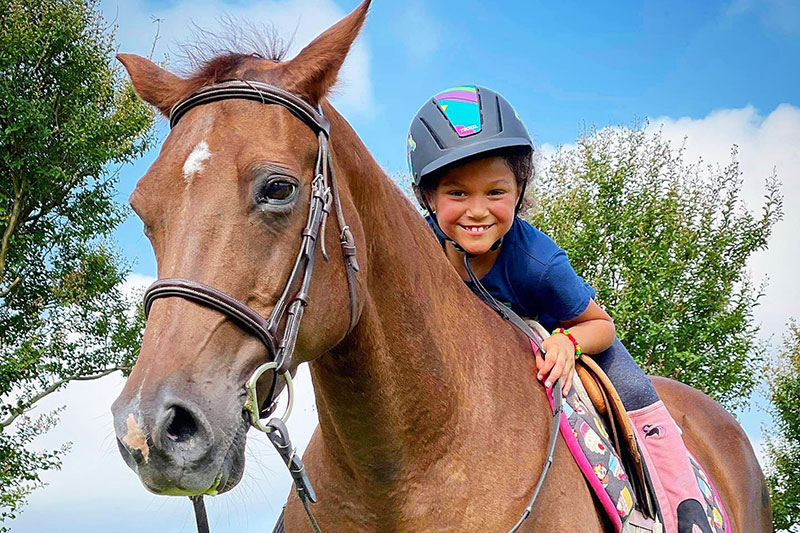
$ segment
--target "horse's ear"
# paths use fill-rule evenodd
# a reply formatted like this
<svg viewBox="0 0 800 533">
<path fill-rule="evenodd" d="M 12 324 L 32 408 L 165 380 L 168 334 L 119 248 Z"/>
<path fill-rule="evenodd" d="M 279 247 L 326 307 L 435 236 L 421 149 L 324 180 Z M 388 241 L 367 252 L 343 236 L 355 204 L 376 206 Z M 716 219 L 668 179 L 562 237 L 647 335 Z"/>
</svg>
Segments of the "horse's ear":
<svg viewBox="0 0 800 533">
<path fill-rule="evenodd" d="M 117 58 L 127 70 L 135 90 L 143 100 L 157 108 L 163 114 L 167 117 L 172 107 L 187 90 L 188 82 L 160 67 L 146 58 L 132 54 L 118 54 Z"/>
<path fill-rule="evenodd" d="M 282 87 L 304 97 L 316 106 L 336 81 L 339 70 L 362 26 L 372 0 L 364 0 L 354 11 L 321 34 L 309 44 L 293 59 L 281 65 L 278 73 Z"/>
</svg>

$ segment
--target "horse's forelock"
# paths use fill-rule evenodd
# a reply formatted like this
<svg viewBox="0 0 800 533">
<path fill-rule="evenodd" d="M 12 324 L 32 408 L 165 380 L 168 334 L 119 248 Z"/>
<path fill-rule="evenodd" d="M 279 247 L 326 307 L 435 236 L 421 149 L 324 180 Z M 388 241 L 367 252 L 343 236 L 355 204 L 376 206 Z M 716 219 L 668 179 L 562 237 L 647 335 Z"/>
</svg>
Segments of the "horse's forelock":
<svg viewBox="0 0 800 533">
<path fill-rule="evenodd" d="M 180 45 L 179 59 L 184 66 L 180 75 L 188 81 L 186 90 L 181 99 L 187 96 L 201 87 L 234 79 L 248 79 L 258 81 L 264 81 L 259 74 L 263 74 L 285 59 L 292 40 L 282 38 L 273 26 L 261 26 L 227 17 L 219 20 L 222 29 L 219 33 L 195 26 L 192 31 L 192 39 Z"/>
<path fill-rule="evenodd" d="M 191 39 L 180 45 L 180 57 L 190 69 L 197 70 L 205 63 L 218 56 L 239 54 L 259 57 L 263 59 L 277 62 L 283 61 L 292 43 L 293 38 L 284 39 L 273 25 L 261 25 L 227 16 L 223 16 L 218 21 L 221 28 L 217 33 L 195 25 L 191 27 Z"/>
<path fill-rule="evenodd" d="M 315 105 L 321 101 L 335 83 L 340 68 L 363 24 L 372 0 L 364 0 L 355 10 L 322 33 L 303 49 L 291 61 L 283 62 L 292 41 L 282 38 L 272 26 L 260 26 L 228 17 L 220 20 L 222 30 L 217 33 L 195 26 L 193 30 L 193 40 L 181 46 L 182 55 L 190 71 L 182 73 L 184 82 L 178 91 L 181 100 L 201 87 L 234 79 L 267 82 L 293 92 Z"/>
</svg>

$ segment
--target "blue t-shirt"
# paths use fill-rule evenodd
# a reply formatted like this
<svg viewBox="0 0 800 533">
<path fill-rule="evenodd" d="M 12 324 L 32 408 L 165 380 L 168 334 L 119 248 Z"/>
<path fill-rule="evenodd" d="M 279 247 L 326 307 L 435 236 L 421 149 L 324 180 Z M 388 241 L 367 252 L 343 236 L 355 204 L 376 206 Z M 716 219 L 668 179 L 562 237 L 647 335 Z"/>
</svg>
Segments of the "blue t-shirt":
<svg viewBox="0 0 800 533">
<path fill-rule="evenodd" d="M 521 316 L 536 318 L 549 331 L 559 323 L 575 318 L 585 311 L 595 294 L 595 290 L 576 274 L 569 262 L 566 253 L 545 234 L 517 216 L 504 239 L 497 258 L 489 272 L 479 280 L 491 295 Z M 474 291 L 474 283 L 466 281 L 467 285 Z M 433 229 L 431 217 L 426 217 L 429 224 Z"/>
</svg>

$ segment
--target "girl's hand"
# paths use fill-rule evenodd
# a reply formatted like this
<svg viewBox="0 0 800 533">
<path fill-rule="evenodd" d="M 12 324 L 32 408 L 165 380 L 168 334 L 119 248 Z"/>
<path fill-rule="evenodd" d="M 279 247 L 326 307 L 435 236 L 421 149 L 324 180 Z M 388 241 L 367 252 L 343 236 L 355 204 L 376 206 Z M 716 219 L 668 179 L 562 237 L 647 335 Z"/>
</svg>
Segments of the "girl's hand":
<svg viewBox="0 0 800 533">
<path fill-rule="evenodd" d="M 573 371 L 575 364 L 575 350 L 573 345 L 569 338 L 562 334 L 557 334 L 549 337 L 543 341 L 542 345 L 546 352 L 546 356 L 544 360 L 539 356 L 536 357 L 538 372 L 537 376 L 540 381 L 546 378 L 545 386 L 551 387 L 559 377 L 563 377 L 562 389 L 562 393 L 565 397 L 572 385 Z"/>
</svg>

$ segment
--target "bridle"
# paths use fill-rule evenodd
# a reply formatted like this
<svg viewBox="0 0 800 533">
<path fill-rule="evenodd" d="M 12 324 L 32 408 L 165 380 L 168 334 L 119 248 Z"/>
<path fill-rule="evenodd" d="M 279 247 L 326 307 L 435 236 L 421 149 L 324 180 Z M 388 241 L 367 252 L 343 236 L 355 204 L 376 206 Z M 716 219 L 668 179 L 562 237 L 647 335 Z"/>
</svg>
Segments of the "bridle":
<svg viewBox="0 0 800 533">
<path fill-rule="evenodd" d="M 148 315 L 155 299 L 175 296 L 185 298 L 217 310 L 248 330 L 266 346 L 269 361 L 257 369 L 249 381 L 254 385 L 248 388 L 248 406 L 252 424 L 261 431 L 270 432 L 261 422 L 261 416 L 270 414 L 275 405 L 278 376 L 283 377 L 291 388 L 290 366 L 304 309 L 309 303 L 309 289 L 316 252 L 316 242 L 320 241 L 323 258 L 327 261 L 328 255 L 325 246 L 325 230 L 328 216 L 334 203 L 341 231 L 340 239 L 347 277 L 351 305 L 348 335 L 358 320 L 357 291 L 355 274 L 358 270 L 354 238 L 344 218 L 328 147 L 330 124 L 321 112 L 294 94 L 274 86 L 254 81 L 233 80 L 201 88 L 174 106 L 170 113 L 170 128 L 174 127 L 185 114 L 194 107 L 227 99 L 245 99 L 267 104 L 281 105 L 311 128 L 318 136 L 318 151 L 306 225 L 302 233 L 301 244 L 296 260 L 280 297 L 276 302 L 268 320 L 240 301 L 215 288 L 200 282 L 181 278 L 162 278 L 153 283 L 144 293 L 144 312 Z M 270 369 L 273 377 L 269 393 L 262 405 L 258 403 L 255 393 L 255 381 Z M 285 317 L 285 324 L 279 339 L 279 327 Z M 291 291 L 300 279 L 299 290 Z"/>
<path fill-rule="evenodd" d="M 233 80 L 201 88 L 176 104 L 171 110 L 169 120 L 172 129 L 191 108 L 227 99 L 242 99 L 283 106 L 313 130 L 318 138 L 318 151 L 312 184 L 307 222 L 302 234 L 300 249 L 281 295 L 267 320 L 245 304 L 213 287 L 200 282 L 181 278 L 162 278 L 150 285 L 144 295 L 144 310 L 147 317 L 155 299 L 170 297 L 181 297 L 217 310 L 253 334 L 267 349 L 268 361 L 257 368 L 247 383 L 247 398 L 244 405 L 253 426 L 267 434 L 288 467 L 313 526 L 318 529 L 309 509 L 308 501 L 315 502 L 316 498 L 301 461 L 291 444 L 285 423 L 291 413 L 293 388 L 290 372 L 293 354 L 304 310 L 309 302 L 309 290 L 318 240 L 324 260 L 329 260 L 325 244 L 325 230 L 328 216 L 334 204 L 340 228 L 340 239 L 350 296 L 350 319 L 347 335 L 354 328 L 358 318 L 356 275 L 358 268 L 354 238 L 344 218 L 329 150 L 330 123 L 319 108 L 315 108 L 294 94 L 274 86 L 254 81 Z M 264 423 L 262 417 L 270 416 L 277 403 L 279 376 L 284 379 L 289 398 L 284 415 Z M 199 532 L 209 531 L 201 496 L 193 497 Z M 262 403 L 258 400 L 256 386 L 261 376 L 271 371 L 272 379 L 268 395 Z"/>
<path fill-rule="evenodd" d="M 267 349 L 268 361 L 257 368 L 247 382 L 247 396 L 244 406 L 253 427 L 266 433 L 289 469 L 311 525 L 316 533 L 321 531 L 310 510 L 310 504 L 317 500 L 302 462 L 291 443 L 285 423 L 291 413 L 293 390 L 290 368 L 300 325 L 305 308 L 309 302 L 309 289 L 318 240 L 324 261 L 329 259 L 325 246 L 325 228 L 332 204 L 335 208 L 340 229 L 340 240 L 349 290 L 350 304 L 350 319 L 347 336 L 358 322 L 356 273 L 358 268 L 354 238 L 344 218 L 329 150 L 330 123 L 319 108 L 315 108 L 296 95 L 274 86 L 256 81 L 232 80 L 201 88 L 176 104 L 171 110 L 169 119 L 171 129 L 193 107 L 228 99 L 241 99 L 282 106 L 312 129 L 318 137 L 318 151 L 312 185 L 307 222 L 302 234 L 300 249 L 281 295 L 267 319 L 242 302 L 213 287 L 200 282 L 181 278 L 165 278 L 157 280 L 146 289 L 144 296 L 144 310 L 147 317 L 155 299 L 169 297 L 181 297 L 217 310 L 253 334 Z M 555 392 L 553 417 L 546 460 L 529 504 L 511 532 L 516 531 L 530 514 L 552 461 L 561 413 L 561 393 Z M 540 340 L 515 313 L 496 301 L 483 287 L 475 276 L 465 253 L 465 265 L 474 284 L 480 288 L 478 295 L 505 319 L 518 327 L 545 356 Z M 273 418 L 264 423 L 263 419 L 272 413 L 277 403 L 279 376 L 285 380 L 288 397 L 287 409 L 280 418 Z M 209 533 L 205 507 L 201 495 L 192 497 L 199 533 Z M 257 399 L 256 385 L 260 378 L 271 370 L 272 379 L 268 395 L 262 403 Z M 555 391 L 561 391 L 561 379 L 554 384 Z M 281 322 L 285 322 L 281 334 L 279 330 Z M 299 279 L 300 287 L 292 292 Z"/>
</svg>

